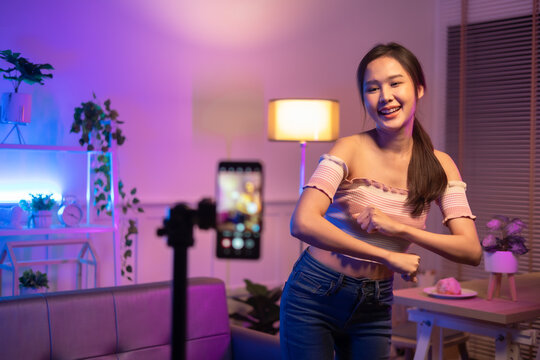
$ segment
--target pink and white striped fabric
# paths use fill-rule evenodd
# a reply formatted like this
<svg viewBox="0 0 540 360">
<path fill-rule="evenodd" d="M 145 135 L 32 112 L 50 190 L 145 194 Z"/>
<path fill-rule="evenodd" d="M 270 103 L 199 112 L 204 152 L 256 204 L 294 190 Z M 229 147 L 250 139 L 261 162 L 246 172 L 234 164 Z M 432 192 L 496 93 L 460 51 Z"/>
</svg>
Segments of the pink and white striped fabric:
<svg viewBox="0 0 540 360">
<path fill-rule="evenodd" d="M 321 191 L 331 199 L 331 203 L 324 217 L 337 227 L 350 235 L 367 243 L 392 251 L 405 252 L 410 245 L 409 241 L 399 238 L 386 236 L 378 233 L 369 234 L 361 229 L 356 220 L 356 215 L 368 205 L 375 206 L 393 219 L 400 222 L 424 230 L 429 205 L 419 217 L 410 216 L 410 209 L 405 205 L 408 191 L 404 189 L 394 188 L 373 180 L 363 178 L 347 179 L 348 169 L 344 161 L 335 156 L 326 154 L 320 157 L 319 165 L 305 187 L 315 188 Z M 449 181 L 447 189 L 441 198 L 436 201 L 444 216 L 444 223 L 451 219 L 461 217 L 476 218 L 471 212 L 465 193 L 467 185 L 461 181 Z"/>
</svg>

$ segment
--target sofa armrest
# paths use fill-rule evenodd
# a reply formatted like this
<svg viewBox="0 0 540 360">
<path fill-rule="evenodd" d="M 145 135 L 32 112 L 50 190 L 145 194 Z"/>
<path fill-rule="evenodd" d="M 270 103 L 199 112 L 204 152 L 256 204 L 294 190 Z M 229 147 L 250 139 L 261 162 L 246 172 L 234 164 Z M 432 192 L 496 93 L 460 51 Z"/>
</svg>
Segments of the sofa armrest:
<svg viewBox="0 0 540 360">
<path fill-rule="evenodd" d="M 261 360 L 280 360 L 280 350 L 279 337 L 231 324 L 231 339 L 233 359 L 236 360 L 250 360 L 254 359 Z"/>
</svg>

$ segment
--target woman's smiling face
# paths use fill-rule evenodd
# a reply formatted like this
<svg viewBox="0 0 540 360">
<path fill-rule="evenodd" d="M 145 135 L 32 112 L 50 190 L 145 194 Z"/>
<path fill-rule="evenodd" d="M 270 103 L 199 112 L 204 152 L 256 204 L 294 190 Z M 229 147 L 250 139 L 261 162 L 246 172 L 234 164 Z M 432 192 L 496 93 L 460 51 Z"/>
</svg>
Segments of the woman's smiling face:
<svg viewBox="0 0 540 360">
<path fill-rule="evenodd" d="M 415 86 L 411 77 L 408 73 L 396 59 L 388 56 L 383 56 L 372 61 L 367 65 L 364 78 L 363 90 L 364 102 L 368 113 L 374 120 L 377 128 L 381 130 L 396 131 L 404 128 L 411 132 L 412 130 L 417 100 L 423 96 L 424 90 L 421 85 L 415 92 Z"/>
</svg>

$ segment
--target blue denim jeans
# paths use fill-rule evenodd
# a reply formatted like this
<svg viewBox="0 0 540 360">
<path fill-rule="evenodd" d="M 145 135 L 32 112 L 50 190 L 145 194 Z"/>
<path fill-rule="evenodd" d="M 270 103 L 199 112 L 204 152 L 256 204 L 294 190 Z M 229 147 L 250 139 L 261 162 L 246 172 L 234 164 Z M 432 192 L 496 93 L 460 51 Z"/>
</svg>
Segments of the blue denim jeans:
<svg viewBox="0 0 540 360">
<path fill-rule="evenodd" d="M 306 250 L 297 261 L 284 288 L 281 302 L 280 321 L 280 335 L 282 359 L 299 360 L 330 360 L 335 358 L 341 360 L 348 359 L 365 360 L 389 359 L 391 339 L 391 309 L 393 297 L 393 279 L 385 280 L 372 280 L 365 278 L 355 278 L 342 274 L 327 267 L 316 260 Z"/>
</svg>

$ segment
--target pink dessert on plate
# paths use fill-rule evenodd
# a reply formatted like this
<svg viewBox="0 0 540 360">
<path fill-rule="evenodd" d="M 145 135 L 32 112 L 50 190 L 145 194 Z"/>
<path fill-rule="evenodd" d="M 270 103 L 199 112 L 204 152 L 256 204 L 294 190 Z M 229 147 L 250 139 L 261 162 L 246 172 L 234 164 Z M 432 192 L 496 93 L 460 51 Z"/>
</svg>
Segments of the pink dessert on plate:
<svg viewBox="0 0 540 360">
<path fill-rule="evenodd" d="M 447 278 L 441 279 L 436 283 L 436 292 L 440 294 L 455 295 L 461 295 L 461 287 L 459 283 L 455 278 L 451 277 Z"/>
</svg>

